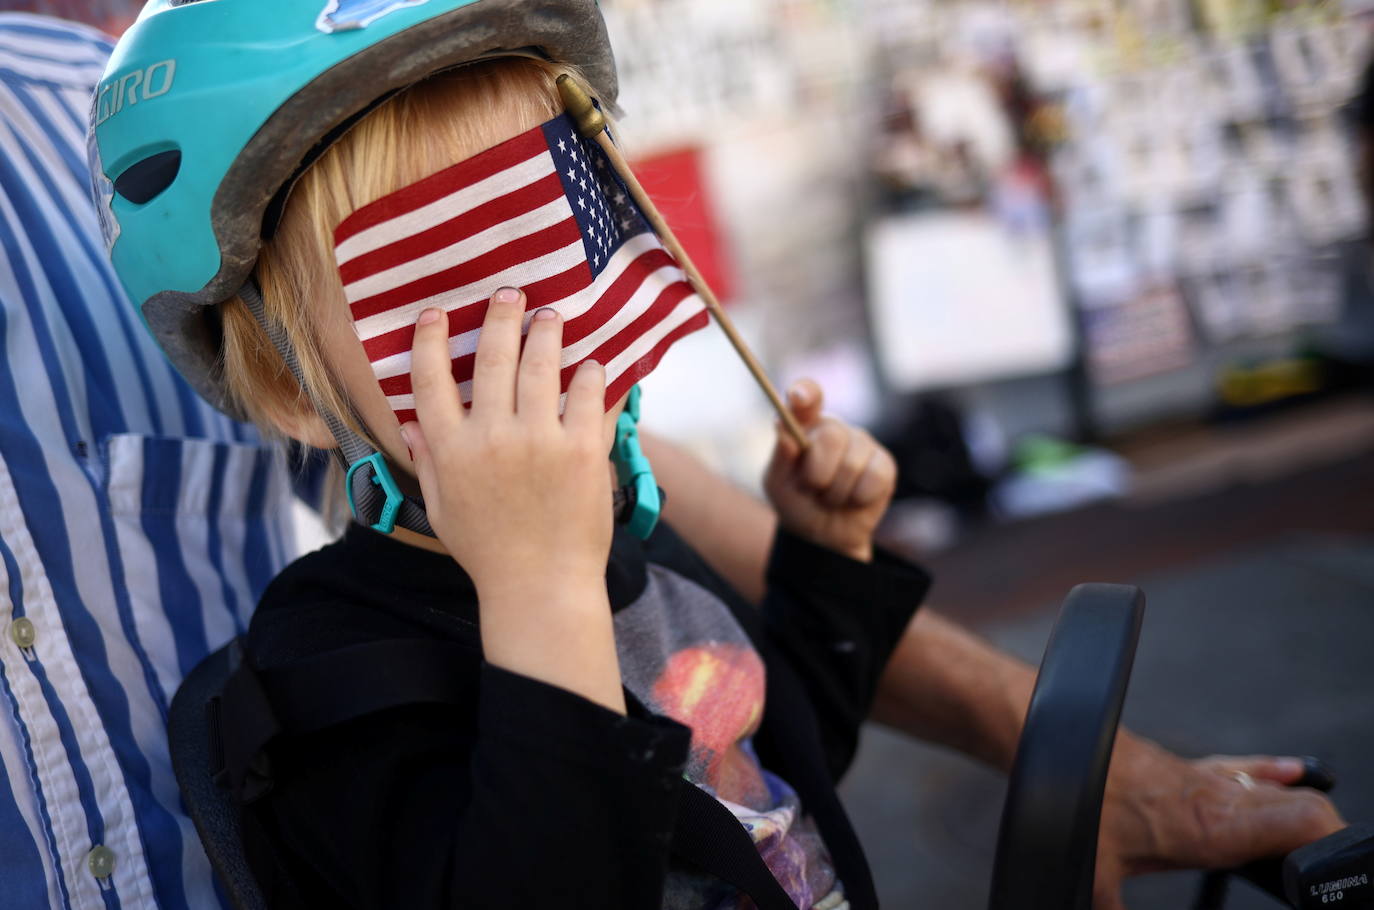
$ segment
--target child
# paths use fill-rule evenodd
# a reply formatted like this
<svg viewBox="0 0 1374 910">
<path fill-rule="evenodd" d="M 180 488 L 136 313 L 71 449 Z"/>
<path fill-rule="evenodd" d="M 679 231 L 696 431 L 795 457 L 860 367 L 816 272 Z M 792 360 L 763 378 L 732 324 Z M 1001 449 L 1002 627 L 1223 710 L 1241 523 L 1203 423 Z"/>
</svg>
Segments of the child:
<svg viewBox="0 0 1374 910">
<path fill-rule="evenodd" d="M 528 275 L 491 250 L 450 266 L 462 245 L 506 224 L 487 201 L 449 220 L 490 218 L 454 244 L 413 223 L 421 211 L 451 213 L 516 142 L 562 139 L 555 76 L 574 72 L 544 40 L 518 38 L 520 3 L 451 3 L 469 29 L 485 28 L 481 6 L 507 31 L 475 46 L 541 49 L 512 56 L 455 50 L 404 85 L 371 84 L 379 103 L 329 114 L 341 123 L 287 181 L 255 190 L 271 236 L 259 248 L 232 247 L 232 219 L 215 216 L 221 269 L 198 290 L 177 290 L 166 259 L 134 246 L 160 193 L 181 192 L 156 150 L 130 181 L 129 153 L 121 156 L 111 212 L 126 236 L 113 258 L 165 347 L 217 402 L 316 448 L 380 452 L 350 461 L 347 493 L 362 518 L 337 542 L 295 562 L 264 593 L 246 640 L 247 676 L 275 726 L 228 767 L 255 872 L 274 907 L 876 907 L 863 854 L 835 794 L 886 659 L 929 583 L 922 571 L 872 550 L 871 534 L 893 491 L 894 463 L 866 434 L 819 417 L 819 389 L 804 388 L 808 450 L 781 438 L 765 484 L 780 518 L 762 611 L 743 602 L 665 525 L 643 542 L 614 523 L 611 448 L 629 387 L 677 337 L 706 321 L 673 263 L 648 250 L 657 299 L 639 318 L 622 318 L 634 304 L 592 280 L 577 313 L 541 279 L 510 288 L 508 275 Z M 115 101 L 97 95 L 96 114 L 128 131 L 128 97 L 151 109 L 176 78 L 137 57 L 138 42 L 195 6 L 153 4 L 110 69 Z M 585 173 L 538 179 L 559 205 L 590 198 L 618 221 L 634 221 L 589 147 L 576 159 Z M 432 10 L 375 4 L 360 14 L 333 2 L 315 25 L 332 39 L 384 27 L 424 29 Z M 282 684 L 352 659 L 323 717 L 299 710 L 303 688 Z M 226 754 L 243 751 L 241 713 L 240 687 L 225 691 Z M 457 270 L 442 295 L 413 294 L 393 310 L 376 301 Z M 583 3 L 562 10 L 591 46 L 605 39 Z M 452 287 L 486 287 L 476 314 L 425 300 L 452 300 Z M 598 233 L 581 219 L 582 273 L 597 277 Z M 177 29 L 211 28 L 217 40 L 238 40 L 233 24 L 206 15 Z M 197 65 L 187 38 L 160 48 L 184 70 Z M 208 344 L 222 360 L 198 374 L 189 346 Z M 387 697 L 434 669 L 425 697 Z M 379 515 L 365 505 L 372 483 L 387 494 Z M 131 61 L 151 95 L 120 80 Z M 216 206 L 233 190 L 234 164 L 216 192 Z M 391 274 L 426 261 L 426 279 Z M 377 235 L 378 245 L 359 253 L 353 239 Z M 617 352 L 605 326 L 625 335 L 625 350 Z M 414 61 L 394 56 L 387 80 Z M 612 247 L 630 242 L 606 226 Z M 235 261 L 253 271 L 234 283 Z M 205 333 L 205 303 L 216 307 Z"/>
</svg>

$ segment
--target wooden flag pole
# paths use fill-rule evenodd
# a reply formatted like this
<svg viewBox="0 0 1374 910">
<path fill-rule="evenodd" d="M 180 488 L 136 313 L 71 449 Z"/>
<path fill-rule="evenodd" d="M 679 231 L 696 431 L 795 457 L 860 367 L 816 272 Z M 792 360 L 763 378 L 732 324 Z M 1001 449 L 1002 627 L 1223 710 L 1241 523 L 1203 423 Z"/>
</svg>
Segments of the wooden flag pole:
<svg viewBox="0 0 1374 910">
<path fill-rule="evenodd" d="M 630 169 L 607 131 L 605 117 L 578 83 L 567 74 L 558 76 L 557 85 L 566 108 L 576 122 L 580 135 L 596 141 L 628 188 L 635 202 L 669 251 L 684 269 L 691 283 L 774 408 L 786 429 L 803 451 L 809 447 L 809 440 L 797 419 L 787 406 L 727 314 Z"/>
</svg>

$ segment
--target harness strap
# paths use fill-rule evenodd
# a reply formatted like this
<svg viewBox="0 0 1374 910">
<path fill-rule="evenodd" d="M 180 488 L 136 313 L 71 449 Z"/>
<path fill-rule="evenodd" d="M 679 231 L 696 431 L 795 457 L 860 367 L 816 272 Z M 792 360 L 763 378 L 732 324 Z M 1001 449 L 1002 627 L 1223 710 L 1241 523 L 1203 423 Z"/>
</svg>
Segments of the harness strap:
<svg viewBox="0 0 1374 910">
<path fill-rule="evenodd" d="M 283 667 L 258 672 L 249 665 L 237 644 L 231 651 L 231 670 L 221 695 L 208 702 L 213 763 L 222 758 L 215 781 L 228 788 L 245 805 L 270 792 L 273 773 L 266 749 L 275 736 L 314 733 L 385 709 L 420 703 L 461 704 L 470 699 L 476 683 L 471 648 L 454 642 L 415 639 L 370 642 L 314 656 Z M 735 815 L 707 793 L 684 779 L 672 835 L 672 852 L 684 861 L 732 885 L 752 899 L 759 910 L 795 910 L 795 906 L 762 859 L 753 841 Z"/>
</svg>

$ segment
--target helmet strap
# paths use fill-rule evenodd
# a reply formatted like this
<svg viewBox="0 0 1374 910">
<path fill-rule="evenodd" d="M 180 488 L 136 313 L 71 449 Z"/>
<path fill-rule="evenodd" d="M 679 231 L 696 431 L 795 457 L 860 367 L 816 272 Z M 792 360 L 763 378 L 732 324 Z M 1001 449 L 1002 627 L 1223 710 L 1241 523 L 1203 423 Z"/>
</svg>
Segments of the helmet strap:
<svg viewBox="0 0 1374 910">
<path fill-rule="evenodd" d="M 398 526 L 425 536 L 436 537 L 427 519 L 422 498 L 402 494 L 389 469 L 385 456 L 329 409 L 323 407 L 311 396 L 316 412 L 326 423 L 337 444 L 334 453 L 345 472 L 345 492 L 355 521 L 388 535 Z M 249 279 L 240 290 L 239 295 L 264 331 L 303 391 L 310 394 L 294 348 L 280 324 L 267 318 L 263 298 L 255 282 Z"/>
</svg>

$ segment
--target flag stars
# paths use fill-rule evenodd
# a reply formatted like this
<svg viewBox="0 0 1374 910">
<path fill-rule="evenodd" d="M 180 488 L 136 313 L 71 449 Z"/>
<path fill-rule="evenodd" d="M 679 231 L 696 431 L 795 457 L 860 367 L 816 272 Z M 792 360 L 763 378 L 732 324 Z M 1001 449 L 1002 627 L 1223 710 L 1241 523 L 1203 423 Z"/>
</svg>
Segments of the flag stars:
<svg viewBox="0 0 1374 910">
<path fill-rule="evenodd" d="M 570 168 L 567 173 L 570 182 L 577 181 L 577 173 L 575 168 Z"/>
<path fill-rule="evenodd" d="M 586 201 L 584 197 L 579 196 L 578 200 L 578 204 L 581 209 L 585 211 L 587 206 L 586 205 Z"/>
<path fill-rule="evenodd" d="M 566 140 L 561 138 L 559 139 L 558 146 L 561 152 L 567 153 Z"/>
</svg>

